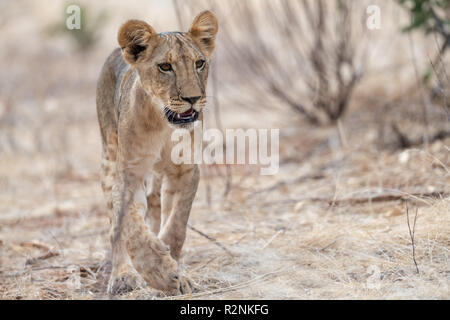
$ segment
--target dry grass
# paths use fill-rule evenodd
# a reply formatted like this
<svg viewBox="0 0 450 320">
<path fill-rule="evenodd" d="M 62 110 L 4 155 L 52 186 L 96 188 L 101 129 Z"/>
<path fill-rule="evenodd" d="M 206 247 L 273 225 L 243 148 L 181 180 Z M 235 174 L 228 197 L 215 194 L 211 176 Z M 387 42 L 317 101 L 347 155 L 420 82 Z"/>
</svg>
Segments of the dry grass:
<svg viewBox="0 0 450 320">
<path fill-rule="evenodd" d="M 189 231 L 182 260 L 185 271 L 199 286 L 200 293 L 176 298 L 270 298 L 274 299 L 411 298 L 448 299 L 450 228 L 449 217 L 450 207 L 447 169 L 441 163 L 448 163 L 448 150 L 443 142 L 436 142 L 425 152 L 384 153 L 378 154 L 363 150 L 341 153 L 337 158 L 318 156 L 302 166 L 286 165 L 276 179 L 286 181 L 314 170 L 308 163 L 323 168 L 323 178 L 285 185 L 267 192 L 254 193 L 266 186 L 273 187 L 273 179 L 246 174 L 240 186 L 233 188 L 227 200 L 213 197 L 212 208 L 206 204 L 204 182 L 200 187 L 190 221 L 192 226 L 214 238 L 233 254 L 227 252 L 196 232 Z M 10 181 L 20 180 L 20 188 L 8 187 L 2 195 L 2 211 L 8 210 L 1 220 L 1 298 L 85 299 L 106 298 L 104 292 L 109 270 L 108 260 L 107 219 L 96 175 L 84 177 L 58 177 L 54 182 L 58 190 L 53 196 L 45 195 L 45 186 L 39 179 L 47 174 L 38 170 L 26 178 L 20 170 L 7 174 Z M 416 258 L 421 274 L 415 272 L 403 199 L 371 202 L 381 192 L 409 198 L 410 206 L 419 210 L 415 236 Z M 162 297 L 156 292 L 144 288 L 121 297 L 126 299 Z M 437 200 L 420 193 L 448 193 Z M 211 184 L 222 188 L 222 178 L 212 178 Z M 21 165 L 25 168 L 39 160 L 25 159 Z M 335 202 L 313 200 L 319 195 Z M 2 168 L 15 168 L 12 164 L 7 165 L 2 158 Z M 243 177 L 235 173 L 234 181 Z M 23 196 L 24 187 L 29 191 Z"/>
<path fill-rule="evenodd" d="M 424 130 L 421 120 L 420 99 L 412 95 L 404 101 L 392 99 L 406 90 L 401 79 L 407 78 L 412 69 L 410 65 L 395 72 L 395 84 L 384 85 L 393 71 L 369 73 L 364 86 L 358 88 L 348 115 L 335 127 L 317 128 L 296 122 L 282 113 L 244 113 L 227 99 L 229 93 L 236 94 L 241 87 L 221 84 L 220 98 L 224 126 L 281 127 L 280 147 L 281 165 L 279 175 L 259 176 L 255 167 L 233 167 L 232 186 L 226 198 L 222 198 L 225 182 L 218 170 L 209 170 L 202 180 L 193 208 L 190 221 L 191 226 L 213 238 L 227 250 L 189 228 L 182 258 L 183 271 L 197 283 L 199 291 L 191 296 L 166 297 L 151 289 L 143 288 L 116 298 L 125 299 L 191 299 L 449 299 L 450 271 L 449 255 L 450 243 L 450 139 L 437 141 L 417 149 L 399 150 L 396 138 L 389 129 L 393 120 L 405 132 L 419 136 Z M 110 0 L 112 16 L 102 31 L 103 44 L 86 54 L 74 51 L 67 39 L 50 37 L 43 32 L 45 26 L 36 27 L 35 17 L 48 17 L 49 25 L 60 8 L 47 7 L 47 11 L 28 2 L 18 2 L 32 7 L 26 13 L 14 2 L 7 3 L 1 12 L 10 12 L 19 27 L 4 25 L 0 35 L 7 49 L 0 52 L 0 67 L 10 71 L 7 78 L 3 72 L 0 82 L 0 299 L 93 299 L 112 298 L 105 295 L 105 286 L 110 270 L 107 214 L 99 182 L 100 144 L 94 105 L 95 81 L 103 60 L 114 44 L 116 28 L 126 18 L 145 16 L 155 5 L 136 2 L 128 11 Z M 415 231 L 415 254 L 420 274 L 416 272 L 406 217 L 405 200 L 409 203 L 411 220 L 417 207 L 418 215 Z M 430 113 L 431 131 L 449 127 L 441 107 Z M 25 33 L 30 40 L 30 51 L 18 50 L 24 47 L 15 39 Z M 161 28 L 175 29 L 174 21 L 154 21 Z M 394 100 L 396 108 L 384 106 Z M 160 9 L 171 14 L 173 9 L 169 7 Z M 208 202 L 208 184 L 213 189 Z"/>
</svg>

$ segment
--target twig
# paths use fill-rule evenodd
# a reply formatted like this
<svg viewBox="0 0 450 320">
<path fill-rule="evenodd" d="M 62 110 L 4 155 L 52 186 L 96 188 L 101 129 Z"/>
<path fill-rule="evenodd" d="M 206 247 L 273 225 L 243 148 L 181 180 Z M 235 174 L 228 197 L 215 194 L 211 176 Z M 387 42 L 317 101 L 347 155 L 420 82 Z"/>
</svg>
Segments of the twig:
<svg viewBox="0 0 450 320">
<path fill-rule="evenodd" d="M 34 258 L 27 259 L 25 263 L 25 265 L 31 265 L 36 263 L 40 260 L 45 260 L 59 255 L 59 252 L 49 251 L 45 254 Z"/>
<path fill-rule="evenodd" d="M 318 250 L 320 252 L 324 251 L 333 245 L 338 241 L 336 240 L 335 240 L 331 242 Z"/>
<path fill-rule="evenodd" d="M 240 289 L 242 289 L 253 284 L 258 282 L 259 281 L 267 280 L 270 276 L 273 276 L 280 273 L 284 271 L 288 267 L 284 267 L 272 272 L 267 273 L 256 277 L 252 279 L 242 283 L 235 285 L 230 286 L 223 288 L 221 288 L 214 290 L 202 292 L 195 294 L 190 295 L 176 296 L 176 299 L 189 298 L 189 299 L 202 296 L 223 293 Z"/>
<path fill-rule="evenodd" d="M 269 187 L 258 190 L 255 191 L 248 196 L 248 198 L 251 198 L 257 195 L 262 193 L 271 192 L 275 190 L 283 187 L 287 185 L 291 185 L 301 183 L 307 180 L 317 180 L 325 178 L 325 176 L 319 173 L 315 174 L 307 175 L 304 175 L 289 181 L 281 181 L 276 183 Z"/>
<path fill-rule="evenodd" d="M 47 231 L 56 243 L 60 250 L 62 250 L 62 246 L 61 245 L 58 241 L 56 237 L 55 237 L 51 231 Z"/>
<path fill-rule="evenodd" d="M 98 231 L 81 234 L 76 235 L 72 235 L 70 234 L 61 236 L 58 238 L 65 238 L 76 239 L 90 237 L 99 236 L 104 235 L 109 233 L 109 228 Z"/>
<path fill-rule="evenodd" d="M 23 247 L 34 248 L 48 252 L 52 250 L 46 245 L 38 242 L 22 242 L 20 245 Z"/>
<path fill-rule="evenodd" d="M 337 125 L 340 141 L 343 148 L 344 149 L 348 149 L 348 142 L 343 125 L 341 119 L 338 118 L 337 121 Z"/>
<path fill-rule="evenodd" d="M 423 199 L 423 197 L 439 198 L 448 196 L 449 194 L 443 191 L 426 193 L 409 193 L 403 192 L 399 190 L 385 190 L 392 192 L 379 193 L 372 196 L 355 198 L 357 197 L 348 197 L 339 199 L 335 199 L 332 197 L 307 197 L 292 199 L 288 199 L 280 200 L 269 202 L 264 202 L 263 205 L 278 204 L 292 203 L 296 203 L 300 201 L 323 202 L 327 203 L 328 205 L 351 204 L 362 204 L 370 202 L 384 202 L 400 200 L 407 200 L 411 198 L 423 202 L 428 205 L 431 203 Z"/>
<path fill-rule="evenodd" d="M 232 252 L 227 249 L 224 245 L 217 241 L 218 240 L 208 235 L 192 226 L 193 225 L 188 224 L 188 227 L 195 232 L 212 242 L 216 245 L 222 249 L 228 254 L 231 256 L 236 256 Z"/>
<path fill-rule="evenodd" d="M 279 237 L 277 236 L 285 231 L 286 230 L 282 229 L 280 230 L 279 230 L 266 242 L 262 248 L 264 249 L 271 244 L 276 237 Z"/>
<path fill-rule="evenodd" d="M 418 265 L 416 261 L 415 250 L 415 231 L 416 223 L 418 212 L 418 208 L 416 208 L 416 212 L 415 214 L 413 226 L 412 231 L 411 229 L 409 215 L 408 201 L 406 201 L 405 206 L 406 206 L 406 210 L 407 222 L 408 227 L 411 240 L 412 249 L 412 253 L 413 261 L 415 265 L 417 272 L 417 274 L 419 274 L 419 270 Z"/>
<path fill-rule="evenodd" d="M 194 268 L 195 269 L 190 270 L 191 273 L 196 271 L 202 268 L 203 268 L 208 265 L 212 262 L 218 258 L 218 256 L 214 256 L 214 257 L 210 259 L 206 262 L 202 264 L 201 265 Z"/>
<path fill-rule="evenodd" d="M 30 272 L 40 271 L 45 270 L 49 270 L 66 269 L 74 265 L 72 264 L 69 264 L 65 265 L 52 265 L 36 267 L 28 267 L 25 269 L 19 271 L 15 270 L 0 270 L 1 276 L 7 278 L 21 276 Z M 90 272 L 87 270 L 85 271 L 91 273 L 93 269 L 93 271 L 97 272 L 102 268 L 102 264 L 100 263 L 96 263 L 88 266 L 80 265 L 79 264 L 80 270 L 88 269 L 92 270 Z"/>
</svg>

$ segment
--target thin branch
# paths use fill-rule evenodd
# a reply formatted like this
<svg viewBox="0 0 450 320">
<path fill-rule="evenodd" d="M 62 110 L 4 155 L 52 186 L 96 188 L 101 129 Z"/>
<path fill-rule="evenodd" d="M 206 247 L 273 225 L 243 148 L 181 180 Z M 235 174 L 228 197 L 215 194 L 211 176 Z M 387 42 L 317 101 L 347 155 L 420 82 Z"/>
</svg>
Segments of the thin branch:
<svg viewBox="0 0 450 320">
<path fill-rule="evenodd" d="M 412 253 L 413 261 L 415 265 L 417 273 L 418 274 L 419 274 L 419 270 L 418 265 L 416 260 L 415 249 L 415 231 L 416 223 L 418 212 L 418 208 L 416 208 L 416 211 L 413 224 L 413 228 L 411 230 L 409 215 L 408 201 L 406 201 L 405 204 L 406 208 L 406 212 L 407 222 L 408 227 L 411 240 L 412 249 Z"/>
<path fill-rule="evenodd" d="M 209 291 L 202 292 L 198 293 L 181 296 L 176 296 L 176 299 L 181 299 L 186 298 L 190 299 L 199 297 L 204 296 L 210 296 L 214 294 L 219 294 L 240 289 L 242 289 L 258 282 L 268 280 L 269 278 L 282 273 L 291 265 L 286 267 L 283 267 L 271 272 L 257 276 L 247 281 L 234 285 Z"/>
<path fill-rule="evenodd" d="M 230 251 L 222 244 L 216 239 L 208 235 L 194 227 L 192 225 L 188 224 L 188 227 L 193 231 L 212 242 L 216 245 L 222 249 L 228 254 L 231 256 L 235 256 L 235 254 L 234 254 Z"/>
<path fill-rule="evenodd" d="M 426 197 L 436 199 L 446 197 L 450 194 L 444 191 L 425 193 L 407 193 L 405 192 L 392 190 L 391 192 L 378 193 L 372 196 L 362 197 L 347 197 L 339 199 L 335 199 L 334 197 L 305 197 L 293 199 L 288 199 L 273 201 L 264 202 L 262 205 L 265 206 L 269 205 L 280 204 L 297 203 L 301 201 L 320 202 L 326 203 L 331 206 L 335 205 L 348 204 L 362 204 L 376 202 L 385 202 L 403 200 L 405 201 L 411 198 L 415 200 L 420 201 L 430 206 L 430 202 L 422 198 Z"/>
<path fill-rule="evenodd" d="M 271 186 L 257 190 L 251 193 L 247 198 L 251 198 L 262 193 L 264 193 L 271 192 L 288 185 L 292 185 L 301 183 L 308 180 L 317 180 L 325 178 L 326 177 L 322 174 L 319 173 L 315 174 L 310 174 L 301 176 L 292 180 L 286 181 L 287 180 L 277 182 Z"/>
</svg>

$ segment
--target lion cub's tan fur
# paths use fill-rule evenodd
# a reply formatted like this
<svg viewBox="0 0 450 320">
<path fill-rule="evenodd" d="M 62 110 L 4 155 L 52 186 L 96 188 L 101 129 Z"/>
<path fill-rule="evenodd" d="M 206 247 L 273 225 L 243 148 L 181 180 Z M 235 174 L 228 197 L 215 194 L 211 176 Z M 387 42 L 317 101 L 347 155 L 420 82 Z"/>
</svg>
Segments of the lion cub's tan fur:
<svg viewBox="0 0 450 320">
<path fill-rule="evenodd" d="M 119 29 L 118 40 L 119 46 L 108 58 L 102 70 L 97 86 L 97 110 L 103 144 L 101 174 L 102 185 L 106 198 L 111 221 L 112 271 L 107 291 L 114 294 L 131 289 L 137 285 L 136 270 L 148 285 L 172 294 L 191 292 L 191 282 L 179 274 L 178 261 L 185 238 L 188 218 L 199 180 L 198 166 L 189 164 L 175 165 L 170 158 L 172 145 L 171 132 L 178 127 L 192 129 L 192 123 L 178 125 L 170 123 L 165 115 L 165 107 L 179 114 L 192 108 L 200 114 L 206 102 L 205 93 L 209 63 L 218 29 L 217 20 L 212 12 L 206 11 L 197 16 L 188 33 L 175 32 L 158 34 L 144 21 L 130 20 Z M 163 63 L 169 63 L 173 69 L 164 73 L 159 66 Z M 186 97 L 195 97 L 198 101 L 186 103 Z M 205 61 L 201 70 L 196 63 L 200 60 Z"/>
</svg>

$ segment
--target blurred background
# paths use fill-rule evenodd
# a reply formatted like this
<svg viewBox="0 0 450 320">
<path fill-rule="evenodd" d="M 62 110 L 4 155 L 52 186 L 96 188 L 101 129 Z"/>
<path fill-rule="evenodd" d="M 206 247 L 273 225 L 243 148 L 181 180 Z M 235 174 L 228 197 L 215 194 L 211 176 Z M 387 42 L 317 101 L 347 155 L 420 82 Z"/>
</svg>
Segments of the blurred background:
<svg viewBox="0 0 450 320">
<path fill-rule="evenodd" d="M 259 176 L 256 166 L 202 166 L 202 180 L 193 209 L 183 264 L 187 273 L 199 284 L 201 298 L 448 298 L 450 229 L 449 181 L 450 93 L 449 49 L 450 45 L 450 0 L 337 0 L 155 1 L 16 1 L 0 0 L 0 263 L 0 298 L 102 298 L 109 267 L 108 220 L 99 181 L 101 145 L 95 106 L 96 81 L 106 57 L 117 46 L 116 37 L 120 25 L 129 19 L 145 19 L 157 32 L 187 30 L 198 12 L 209 9 L 217 15 L 220 27 L 208 85 L 207 128 L 280 128 L 280 173 L 274 176 Z M 81 8 L 81 29 L 69 30 L 66 25 L 68 6 L 75 4 Z M 412 225 L 415 211 L 419 211 L 417 240 L 410 233 L 405 219 L 407 202 Z M 123 298 L 153 297 L 155 293 L 143 288 Z"/>
</svg>

